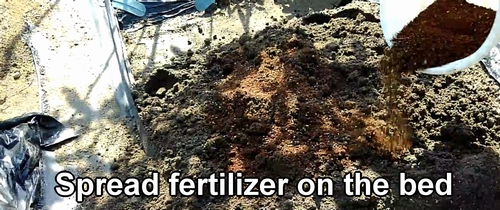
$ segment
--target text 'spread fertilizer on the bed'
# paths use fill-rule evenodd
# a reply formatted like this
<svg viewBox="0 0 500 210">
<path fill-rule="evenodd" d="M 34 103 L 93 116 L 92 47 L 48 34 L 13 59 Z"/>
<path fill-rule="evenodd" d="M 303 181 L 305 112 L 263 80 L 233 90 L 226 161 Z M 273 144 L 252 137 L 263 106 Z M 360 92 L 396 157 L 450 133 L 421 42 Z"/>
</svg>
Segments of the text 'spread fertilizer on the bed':
<svg viewBox="0 0 500 210">
<path fill-rule="evenodd" d="M 347 196 L 386 196 L 396 189 L 400 196 L 429 196 L 433 194 L 440 196 L 452 196 L 453 178 L 452 173 L 446 173 L 442 178 L 434 179 L 423 177 L 418 179 L 408 176 L 405 172 L 399 173 L 399 183 L 390 183 L 387 179 L 380 177 L 371 180 L 360 172 L 346 173 L 340 182 L 327 177 L 305 178 L 294 180 L 285 177 L 276 179 L 268 178 L 245 177 L 241 172 L 226 172 L 214 173 L 206 177 L 195 178 L 182 176 L 181 172 L 173 172 L 168 176 L 169 192 L 170 196 L 181 196 L 185 197 L 194 196 L 253 196 L 257 197 L 286 196 L 288 189 L 295 189 L 298 194 L 305 197 L 314 196 L 335 196 L 339 191 Z M 106 193 L 114 197 L 123 195 L 131 197 L 136 196 L 144 196 L 148 197 L 159 196 L 160 177 L 165 177 L 157 172 L 150 172 L 151 176 L 142 180 L 135 178 L 120 179 L 116 177 L 108 178 L 98 178 L 92 179 L 87 177 L 77 178 L 69 172 L 63 171 L 56 176 L 56 181 L 58 185 L 55 189 L 57 194 L 63 197 L 75 196 L 77 202 L 82 203 L 87 196 L 102 196 Z"/>
</svg>

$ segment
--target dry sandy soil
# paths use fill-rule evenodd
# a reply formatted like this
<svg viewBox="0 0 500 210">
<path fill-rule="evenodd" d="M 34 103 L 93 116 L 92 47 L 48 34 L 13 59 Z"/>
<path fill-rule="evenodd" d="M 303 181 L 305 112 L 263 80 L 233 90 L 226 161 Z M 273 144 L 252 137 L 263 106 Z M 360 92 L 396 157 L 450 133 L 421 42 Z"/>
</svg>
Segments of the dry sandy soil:
<svg viewBox="0 0 500 210">
<path fill-rule="evenodd" d="M 30 50 L 27 45 L 23 42 L 22 37 L 25 25 L 25 20 L 35 23 L 44 16 L 44 12 L 48 10 L 48 5 L 41 4 L 41 1 L 14 1 L 0 0 L 0 12 L 4 18 L 0 20 L 0 111 L 0 119 L 4 119 L 20 115 L 26 112 L 39 111 L 38 94 L 36 75 Z"/>
<path fill-rule="evenodd" d="M 403 77 L 397 88 L 400 93 L 395 102 L 399 111 L 407 115 L 409 130 L 397 141 L 392 140 L 384 128 L 391 123 L 387 106 L 384 79 L 377 66 L 385 48 L 378 17 L 378 6 L 372 3 L 356 2 L 337 8 L 323 10 L 320 14 L 291 18 L 273 16 L 265 28 L 229 38 L 219 34 L 211 34 L 207 40 L 195 38 L 194 29 L 205 36 L 202 26 L 183 27 L 170 33 L 185 33 L 189 43 L 195 46 L 173 58 L 153 58 L 168 61 L 159 65 L 145 64 L 146 54 L 134 51 L 130 58 L 139 81 L 134 96 L 156 154 L 140 161 L 133 155 L 139 148 L 132 149 L 120 160 L 116 175 L 123 177 L 135 176 L 144 177 L 152 170 L 162 173 L 161 196 L 156 198 L 117 198 L 109 201 L 97 200 L 90 202 L 109 208 L 119 205 L 125 209 L 397 209 L 493 209 L 499 205 L 498 161 L 500 120 L 498 86 L 478 64 L 461 73 L 445 76 L 412 75 Z M 245 197 L 169 197 L 166 180 L 172 171 L 180 171 L 184 176 L 201 177 L 220 171 L 242 171 L 246 176 L 269 177 L 288 177 L 295 181 L 302 177 L 330 177 L 336 181 L 335 196 L 300 197 L 291 184 L 285 196 L 253 198 Z M 453 172 L 453 197 L 427 196 L 398 197 L 399 172 L 414 178 L 443 178 L 447 172 Z M 393 187 L 389 195 L 381 198 L 376 196 L 349 197 L 344 195 L 341 183 L 344 174 L 360 170 L 368 178 L 385 177 Z M 139 33 L 126 36 L 129 50 L 137 46 Z M 152 29 L 141 33 L 152 39 L 155 35 Z M 246 3 L 257 7 L 259 3 Z M 394 152 L 393 148 L 406 149 Z"/>
</svg>

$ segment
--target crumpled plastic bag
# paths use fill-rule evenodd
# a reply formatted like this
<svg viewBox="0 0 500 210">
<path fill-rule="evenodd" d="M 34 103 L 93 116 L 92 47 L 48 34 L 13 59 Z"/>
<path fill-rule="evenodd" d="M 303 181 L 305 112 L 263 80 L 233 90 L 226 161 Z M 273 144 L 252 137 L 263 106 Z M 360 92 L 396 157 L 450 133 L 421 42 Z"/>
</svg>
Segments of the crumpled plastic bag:
<svg viewBox="0 0 500 210">
<path fill-rule="evenodd" d="M 117 16 L 121 30 L 132 32 L 139 30 L 146 26 L 157 24 L 170 18 L 185 14 L 188 14 L 196 11 L 195 4 L 195 0 L 137 0 L 141 3 L 146 7 L 146 14 L 142 17 L 138 17 L 129 13 L 119 10 L 117 12 Z"/>
<path fill-rule="evenodd" d="M 72 129 L 67 128 L 61 123 L 53 117 L 39 113 L 27 113 L 27 114 L 6 120 L 0 122 L 0 209 L 5 210 L 27 210 L 33 205 L 40 195 L 40 186 L 42 150 L 50 150 L 53 146 L 74 138 L 78 136 Z"/>
</svg>

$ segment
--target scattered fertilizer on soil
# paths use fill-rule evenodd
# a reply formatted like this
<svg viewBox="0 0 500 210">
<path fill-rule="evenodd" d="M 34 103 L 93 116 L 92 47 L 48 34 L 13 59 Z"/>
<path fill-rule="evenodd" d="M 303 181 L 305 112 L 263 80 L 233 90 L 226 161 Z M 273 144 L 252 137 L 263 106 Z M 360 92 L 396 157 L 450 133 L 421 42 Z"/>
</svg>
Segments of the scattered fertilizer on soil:
<svg viewBox="0 0 500 210">
<path fill-rule="evenodd" d="M 459 73 L 447 76 L 403 75 L 394 88 L 399 93 L 389 102 L 386 96 L 384 75 L 378 67 L 386 47 L 379 24 L 377 4 L 355 2 L 340 8 L 292 20 L 280 27 L 271 26 L 253 35 L 245 35 L 226 45 L 196 50 L 191 54 L 157 70 L 135 91 L 134 96 L 150 139 L 157 150 L 156 161 L 130 163 L 120 168 L 121 172 L 136 171 L 133 166 L 160 171 L 166 180 L 171 172 L 180 171 L 183 176 L 201 177 L 222 171 L 242 171 L 246 176 L 263 177 L 287 177 L 295 181 L 303 177 L 330 177 L 338 183 L 334 197 L 303 197 L 297 194 L 292 183 L 286 190 L 287 196 L 254 198 L 245 197 L 219 198 L 207 196 L 185 198 L 168 196 L 168 186 L 163 179 L 160 197 L 149 200 L 139 206 L 149 209 L 361 209 L 492 209 L 499 205 L 498 150 L 500 116 L 498 98 L 499 86 L 477 65 Z M 399 174 L 402 170 L 411 178 L 443 178 L 447 172 L 454 172 L 454 185 L 452 198 L 430 196 L 398 197 Z M 390 181 L 392 192 L 386 197 L 366 196 L 354 198 L 343 195 L 342 177 L 344 173 L 359 171 L 370 178 L 384 177 Z M 399 132 L 403 141 L 390 142 L 387 127 L 401 125 L 392 119 L 386 104 L 394 104 L 394 110 L 407 114 L 407 121 L 403 125 L 412 131 Z M 120 202 L 109 202 L 110 208 Z"/>
<path fill-rule="evenodd" d="M 405 71 L 412 72 L 419 69 L 442 66 L 443 65 L 466 57 L 472 54 L 482 45 L 489 33 L 495 19 L 496 11 L 469 3 L 465 0 L 436 0 L 405 27 L 400 31 L 392 41 L 394 45 L 388 52 L 393 61 L 390 65 L 398 71 Z"/>
</svg>

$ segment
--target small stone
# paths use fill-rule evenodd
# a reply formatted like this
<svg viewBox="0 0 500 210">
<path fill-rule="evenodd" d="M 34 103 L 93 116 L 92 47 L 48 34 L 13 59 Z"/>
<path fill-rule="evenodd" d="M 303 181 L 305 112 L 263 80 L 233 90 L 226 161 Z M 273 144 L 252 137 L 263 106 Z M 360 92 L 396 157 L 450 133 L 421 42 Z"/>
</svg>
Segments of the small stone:
<svg viewBox="0 0 500 210">
<path fill-rule="evenodd" d="M 117 163 L 115 162 L 111 164 L 110 169 L 114 171 L 118 170 L 120 167 L 121 166 Z"/>
<path fill-rule="evenodd" d="M 6 96 L 0 96 L 0 105 L 3 105 L 6 101 L 6 99 L 7 101 Z"/>
<path fill-rule="evenodd" d="M 187 130 L 186 128 L 186 132 L 189 136 L 190 135 L 194 134 L 196 130 L 193 128 L 188 128 Z"/>
<path fill-rule="evenodd" d="M 191 57 L 192 55 L 193 57 L 194 53 L 190 48 L 187 52 L 187 56 Z"/>
<path fill-rule="evenodd" d="M 167 92 L 166 88 L 162 87 L 158 89 L 156 93 L 157 96 L 161 97 L 165 96 L 166 92 Z"/>
<path fill-rule="evenodd" d="M 309 191 L 309 190 L 311 186 L 307 183 L 303 185 L 303 187 L 304 191 Z"/>
<path fill-rule="evenodd" d="M 210 45 L 212 40 L 208 38 L 204 40 L 205 45 L 208 45 L 206 46 Z"/>
<path fill-rule="evenodd" d="M 487 120 L 486 124 L 488 128 L 492 128 L 495 124 L 495 119 L 491 117 L 488 117 Z M 0 103 L 1 105 L 1 101 Z"/>
<path fill-rule="evenodd" d="M 356 16 L 356 21 L 359 22 L 364 22 L 366 20 L 366 16 L 360 13 Z"/>
<path fill-rule="evenodd" d="M 13 79 L 18 80 L 21 76 L 22 75 L 18 72 L 14 72 L 12 75 Z"/>
</svg>

